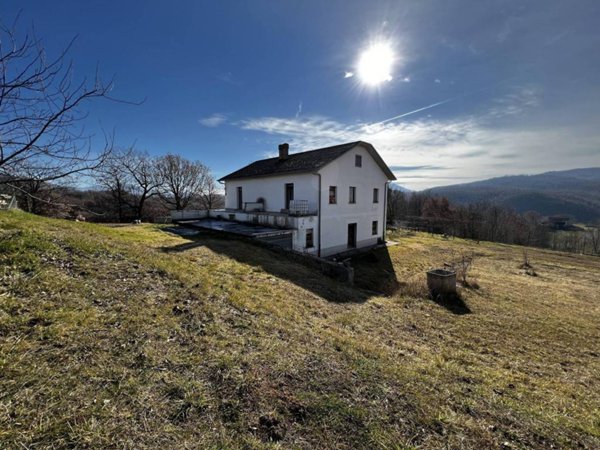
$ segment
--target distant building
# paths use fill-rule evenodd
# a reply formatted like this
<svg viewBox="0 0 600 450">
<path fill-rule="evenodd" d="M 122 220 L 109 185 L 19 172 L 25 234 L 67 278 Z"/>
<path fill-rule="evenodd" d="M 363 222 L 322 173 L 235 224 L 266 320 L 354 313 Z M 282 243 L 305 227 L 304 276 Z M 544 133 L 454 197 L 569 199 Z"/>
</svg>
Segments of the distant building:
<svg viewBox="0 0 600 450">
<path fill-rule="evenodd" d="M 387 191 L 388 183 L 396 178 L 372 145 L 365 142 L 359 141 L 303 152 L 290 154 L 288 144 L 280 144 L 278 157 L 256 161 L 220 179 L 225 185 L 225 216 L 230 220 L 271 225 L 291 230 L 291 248 L 296 251 L 323 256 L 329 256 L 360 248 L 369 247 L 385 241 Z"/>
<path fill-rule="evenodd" d="M 551 216 L 547 218 L 547 223 L 550 228 L 557 230 L 565 230 L 569 228 L 570 226 L 570 218 L 566 216 Z"/>
<path fill-rule="evenodd" d="M 17 207 L 17 203 L 16 198 L 14 195 L 6 194 L 0 194 L 0 210 L 5 210 L 15 208 Z"/>
</svg>

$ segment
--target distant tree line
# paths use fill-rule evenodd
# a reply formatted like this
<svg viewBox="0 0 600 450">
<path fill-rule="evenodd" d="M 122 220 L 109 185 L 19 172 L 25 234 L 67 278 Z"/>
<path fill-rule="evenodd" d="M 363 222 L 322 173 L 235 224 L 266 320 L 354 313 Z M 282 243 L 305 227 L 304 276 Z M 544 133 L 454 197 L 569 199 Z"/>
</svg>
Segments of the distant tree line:
<svg viewBox="0 0 600 450">
<path fill-rule="evenodd" d="M 208 167 L 198 161 L 190 161 L 178 155 L 171 154 L 155 157 L 134 149 L 113 150 L 103 163 L 87 173 L 88 181 L 93 183 L 93 188 L 85 189 L 79 188 L 73 180 L 64 179 L 50 182 L 35 179 L 27 180 L 14 180 L 4 179 L 4 191 L 14 192 L 21 208 L 29 212 L 52 217 L 69 218 L 84 217 L 88 220 L 102 222 L 129 222 L 135 220 L 152 221 L 169 215 L 170 210 L 219 208 L 224 205 L 223 196 L 218 189 L 218 185 Z M 82 182 L 81 177 L 77 182 Z"/>
<path fill-rule="evenodd" d="M 538 247 L 600 256 L 600 226 L 588 226 L 577 231 L 553 231 L 545 224 L 541 215 L 533 211 L 520 214 L 511 209 L 496 204 L 481 202 L 466 205 L 458 204 L 451 204 L 447 198 L 432 195 L 426 192 L 407 193 L 390 189 L 388 193 L 388 222 L 392 225 L 468 239 Z"/>
</svg>

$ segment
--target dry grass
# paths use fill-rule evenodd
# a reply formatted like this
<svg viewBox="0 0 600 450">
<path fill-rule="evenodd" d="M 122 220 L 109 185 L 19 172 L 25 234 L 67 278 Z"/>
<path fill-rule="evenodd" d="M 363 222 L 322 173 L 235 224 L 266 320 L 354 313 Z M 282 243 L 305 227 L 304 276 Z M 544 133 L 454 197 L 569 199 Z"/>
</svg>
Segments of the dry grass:
<svg viewBox="0 0 600 450">
<path fill-rule="evenodd" d="M 305 267 L 248 244 L 205 236 L 190 240 L 172 235 L 150 225 L 113 228 L 44 219 L 17 212 L 0 214 L 0 448 L 484 448 L 504 446 L 510 448 L 594 448 L 600 446 L 600 259 L 531 249 L 527 253 L 539 276 L 531 278 L 520 268 L 522 248 L 444 239 L 423 234 L 393 236 L 400 244 L 355 261 L 359 288 L 344 287 Z M 461 290 L 466 310 L 425 299 L 425 271 L 459 252 L 474 252 L 476 258 L 470 274 L 481 288 Z"/>
</svg>

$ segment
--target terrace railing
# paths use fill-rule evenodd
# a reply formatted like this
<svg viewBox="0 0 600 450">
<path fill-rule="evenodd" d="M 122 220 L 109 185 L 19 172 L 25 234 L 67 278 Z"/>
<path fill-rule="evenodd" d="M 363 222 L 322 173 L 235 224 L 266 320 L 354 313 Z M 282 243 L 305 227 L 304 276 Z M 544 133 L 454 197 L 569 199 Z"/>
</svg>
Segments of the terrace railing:
<svg viewBox="0 0 600 450">
<path fill-rule="evenodd" d="M 289 214 L 292 215 L 297 215 L 299 216 L 304 215 L 308 215 L 309 213 L 308 204 L 308 200 L 291 200 L 289 203 Z"/>
</svg>

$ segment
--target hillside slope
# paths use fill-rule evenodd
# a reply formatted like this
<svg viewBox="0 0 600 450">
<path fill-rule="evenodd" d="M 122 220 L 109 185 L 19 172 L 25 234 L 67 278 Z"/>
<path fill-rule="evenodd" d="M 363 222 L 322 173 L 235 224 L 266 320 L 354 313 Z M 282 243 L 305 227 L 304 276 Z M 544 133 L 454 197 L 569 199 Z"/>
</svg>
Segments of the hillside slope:
<svg viewBox="0 0 600 450">
<path fill-rule="evenodd" d="M 543 215 L 569 215 L 580 221 L 591 222 L 600 219 L 600 168 L 589 168 L 550 172 L 534 175 L 508 176 L 470 183 L 440 187 L 429 190 L 432 194 L 444 196 L 453 201 L 461 203 L 474 203 L 484 201 L 489 201 L 514 208 L 517 212 L 536 211 Z"/>
<path fill-rule="evenodd" d="M 600 447 L 600 298 L 596 283 L 600 276 L 600 259 L 530 249 L 529 256 L 539 276 L 532 278 L 519 269 L 523 249 L 509 246 L 444 239 L 421 234 L 393 236 L 398 245 L 355 260 L 357 283 L 366 288 L 385 288 L 389 295 L 340 285 L 307 268 L 251 244 L 204 235 L 191 238 L 179 237 L 152 225 L 112 227 L 45 219 L 18 212 L 0 213 L 0 448 L 451 448 Z M 481 288 L 462 292 L 464 303 L 459 309 L 423 298 L 424 270 L 462 251 L 476 251 L 474 274 Z"/>
</svg>

